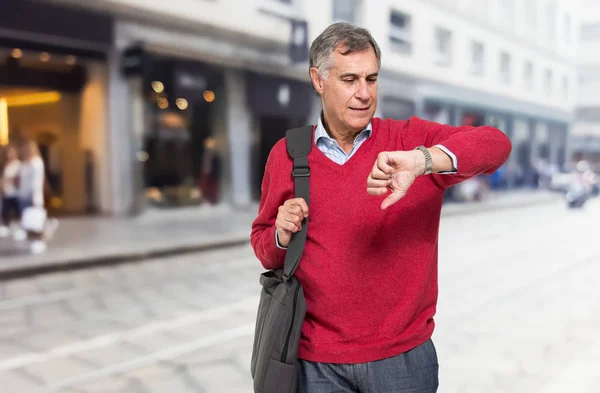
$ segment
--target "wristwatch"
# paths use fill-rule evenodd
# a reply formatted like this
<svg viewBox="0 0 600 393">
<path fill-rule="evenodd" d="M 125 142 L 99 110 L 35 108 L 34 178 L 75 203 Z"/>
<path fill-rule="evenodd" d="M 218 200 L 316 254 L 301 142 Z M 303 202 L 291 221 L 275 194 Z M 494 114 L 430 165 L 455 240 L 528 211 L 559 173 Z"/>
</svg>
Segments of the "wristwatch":
<svg viewBox="0 0 600 393">
<path fill-rule="evenodd" d="M 419 146 L 415 148 L 415 150 L 419 150 L 424 154 L 426 162 L 426 165 L 424 175 L 427 175 L 432 173 L 432 167 L 433 163 L 432 162 L 432 158 L 431 154 L 428 149 L 423 146 Z"/>
</svg>

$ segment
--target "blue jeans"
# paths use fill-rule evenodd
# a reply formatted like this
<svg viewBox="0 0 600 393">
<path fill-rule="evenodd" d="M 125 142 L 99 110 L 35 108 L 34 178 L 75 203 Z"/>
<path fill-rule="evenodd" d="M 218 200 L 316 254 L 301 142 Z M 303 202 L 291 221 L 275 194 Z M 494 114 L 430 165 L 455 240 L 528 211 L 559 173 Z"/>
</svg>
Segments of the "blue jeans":
<svg viewBox="0 0 600 393">
<path fill-rule="evenodd" d="M 431 339 L 411 350 L 391 358 L 360 364 L 340 364 L 316 363 L 303 360 L 299 360 L 298 385 L 298 393 L 436 393 L 438 386 L 438 361 L 436 351 Z"/>
</svg>

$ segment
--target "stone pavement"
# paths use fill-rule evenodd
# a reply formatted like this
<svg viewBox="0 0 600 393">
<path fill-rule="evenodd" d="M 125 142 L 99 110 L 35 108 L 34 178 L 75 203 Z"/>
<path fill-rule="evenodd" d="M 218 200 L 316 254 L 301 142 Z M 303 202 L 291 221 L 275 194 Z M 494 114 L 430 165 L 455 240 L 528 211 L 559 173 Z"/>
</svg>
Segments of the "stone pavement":
<svg viewBox="0 0 600 393">
<path fill-rule="evenodd" d="M 208 248 L 222 247 L 249 242 L 251 222 L 256 217 L 257 205 L 241 210 L 237 210 L 227 204 L 215 207 L 190 207 L 168 210 L 151 210 L 136 218 L 113 218 L 85 217 L 61 219 L 57 233 L 50 243 L 47 251 L 43 254 L 31 255 L 23 245 L 19 245 L 7 239 L 0 241 L 0 279 L 24 276 L 32 274 L 84 266 L 97 265 L 144 259 L 178 253 L 197 251 Z M 520 191 L 516 192 L 492 194 L 487 201 L 476 203 L 449 203 L 443 206 L 443 216 L 473 213 L 483 211 L 495 210 L 556 201 L 561 198 L 560 194 L 538 191 Z"/>
<path fill-rule="evenodd" d="M 247 243 L 239 246 L 153 259 L 148 261 L 42 275 L 0 282 L 0 392 L 8 393 L 252 393 L 250 363 L 259 287 L 258 276 L 263 270 Z M 600 199 L 595 199 L 580 210 L 567 209 L 563 203 L 548 203 L 527 207 L 445 217 L 440 226 L 439 295 L 434 338 L 440 362 L 440 393 L 585 393 L 600 392 L 600 341 L 596 338 L 600 325 L 600 299 L 597 295 L 597 279 L 600 275 L 600 244 L 597 240 L 597 219 L 600 215 Z"/>
</svg>

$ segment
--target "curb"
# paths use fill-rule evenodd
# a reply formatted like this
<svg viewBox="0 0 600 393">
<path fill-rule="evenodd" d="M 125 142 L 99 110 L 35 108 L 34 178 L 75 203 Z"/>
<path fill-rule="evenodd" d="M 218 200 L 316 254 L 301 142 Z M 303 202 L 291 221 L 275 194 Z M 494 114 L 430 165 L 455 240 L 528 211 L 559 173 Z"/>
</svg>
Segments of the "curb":
<svg viewBox="0 0 600 393">
<path fill-rule="evenodd" d="M 64 272 L 92 268 L 117 265 L 127 263 L 137 263 L 152 259 L 171 256 L 180 255 L 243 245 L 249 243 L 250 240 L 248 236 L 240 237 L 220 241 L 218 240 L 202 243 L 180 245 L 145 251 L 137 251 L 123 252 L 118 254 L 71 258 L 60 261 L 57 260 L 44 263 L 14 266 L 0 270 L 0 281 L 5 281 L 34 276 L 58 272 Z"/>
<path fill-rule="evenodd" d="M 147 260 L 212 250 L 243 245 L 250 242 L 248 234 L 243 236 L 233 236 L 225 240 L 214 240 L 209 242 L 177 245 L 144 251 L 130 251 L 117 254 L 70 258 L 61 261 L 57 260 L 43 263 L 32 263 L 28 265 L 20 265 L 3 269 L 0 269 L 0 281 L 5 281 L 57 272 L 62 272 L 129 263 L 139 263 Z M 475 214 L 494 212 L 556 202 L 561 198 L 549 196 L 542 199 L 523 201 L 500 205 L 483 204 L 478 206 L 471 205 L 467 208 L 459 208 L 445 211 L 443 207 L 441 217 L 446 217 Z"/>
</svg>

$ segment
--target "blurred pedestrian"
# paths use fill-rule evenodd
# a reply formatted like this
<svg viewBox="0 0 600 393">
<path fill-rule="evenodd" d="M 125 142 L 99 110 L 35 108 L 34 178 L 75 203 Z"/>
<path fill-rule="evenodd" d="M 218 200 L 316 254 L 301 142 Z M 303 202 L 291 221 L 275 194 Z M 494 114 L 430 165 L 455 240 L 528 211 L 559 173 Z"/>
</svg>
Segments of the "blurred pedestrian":
<svg viewBox="0 0 600 393">
<path fill-rule="evenodd" d="M 45 172 L 44 163 L 42 159 L 36 141 L 27 141 L 23 147 L 23 160 L 20 168 L 19 185 L 18 192 L 21 210 L 23 215 L 21 225 L 23 231 L 16 236 L 17 240 L 21 240 L 25 238 L 32 240 L 31 248 L 32 252 L 37 253 L 42 252 L 47 248 L 43 237 L 46 218 L 46 212 L 44 206 L 44 194 Z"/>
<path fill-rule="evenodd" d="M 219 200 L 220 174 L 221 174 L 221 159 L 219 153 L 216 148 L 216 140 L 212 137 L 206 137 L 204 144 L 204 150 L 199 187 L 206 200 L 211 204 L 217 204 Z"/>
<path fill-rule="evenodd" d="M 0 226 L 0 237 L 8 236 L 13 223 L 19 221 L 21 217 L 21 210 L 18 195 L 18 186 L 21 163 L 19 157 L 17 148 L 13 145 L 9 145 L 6 150 L 6 160 L 3 167 L 2 174 L 2 226 Z"/>
<path fill-rule="evenodd" d="M 412 117 L 407 121 L 375 118 L 380 57 L 379 46 L 367 30 L 345 23 L 337 23 L 330 26 L 315 39 L 310 50 L 310 78 L 322 101 L 322 111 L 313 132 L 313 147 L 308 159 L 310 170 L 310 208 L 303 199 L 294 197 L 292 162 L 283 139 L 273 147 L 266 165 L 258 216 L 252 224 L 251 243 L 258 258 L 266 269 L 281 269 L 292 234 L 300 231 L 302 219 L 310 217 L 304 252 L 295 274 L 303 288 L 307 309 L 300 341 L 298 384 L 298 393 L 361 392 L 388 393 L 406 391 L 425 393 L 436 392 L 438 385 L 438 359 L 431 339 L 438 295 L 437 280 L 438 231 L 444 191 L 453 185 L 480 174 L 491 174 L 505 162 L 511 152 L 511 143 L 503 132 L 488 126 L 448 126 Z"/>
</svg>

